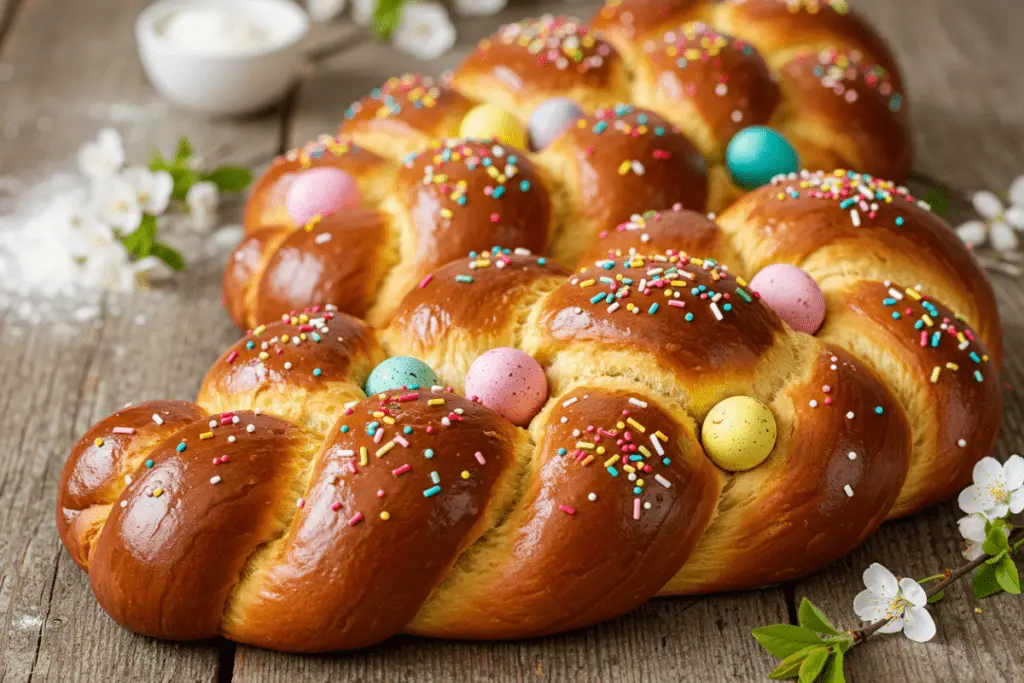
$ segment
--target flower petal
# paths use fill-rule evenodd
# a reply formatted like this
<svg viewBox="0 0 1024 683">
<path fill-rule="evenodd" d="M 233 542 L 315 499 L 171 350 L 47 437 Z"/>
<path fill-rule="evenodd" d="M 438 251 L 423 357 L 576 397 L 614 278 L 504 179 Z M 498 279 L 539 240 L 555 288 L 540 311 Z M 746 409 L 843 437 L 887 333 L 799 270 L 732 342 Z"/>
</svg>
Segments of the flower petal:
<svg viewBox="0 0 1024 683">
<path fill-rule="evenodd" d="M 984 515 L 991 520 L 995 520 L 1005 518 L 1009 511 L 1009 504 L 1004 502 L 1000 502 L 984 511 Z"/>
<path fill-rule="evenodd" d="M 962 490 L 958 497 L 958 506 L 965 512 L 969 514 L 983 512 L 995 504 L 994 499 L 988 494 L 987 489 L 975 485 L 971 485 Z"/>
<path fill-rule="evenodd" d="M 1018 249 L 1020 242 L 1015 230 L 1006 223 L 1002 221 L 995 221 L 990 224 L 989 238 L 992 248 L 998 252 L 1012 252 Z"/>
<path fill-rule="evenodd" d="M 151 184 L 149 190 L 149 196 L 147 204 L 147 211 L 155 215 L 161 215 L 167 210 L 173 191 L 174 181 L 170 173 L 165 171 L 157 171 L 151 178 Z"/>
<path fill-rule="evenodd" d="M 966 560 L 973 561 L 985 554 L 982 547 L 982 543 L 971 540 L 967 540 L 961 554 Z"/>
<path fill-rule="evenodd" d="M 913 606 L 906 609 L 904 616 L 904 632 L 907 637 L 916 642 L 926 642 L 932 639 L 936 633 L 936 627 L 932 617 L 925 607 L 921 606 Z"/>
<path fill-rule="evenodd" d="M 986 534 L 985 530 L 986 520 L 981 514 L 971 514 L 958 519 L 958 527 L 962 537 L 967 540 L 979 543 L 985 542 Z"/>
<path fill-rule="evenodd" d="M 975 484 L 984 487 L 996 485 L 1000 486 L 1005 484 L 1002 466 L 999 461 L 992 457 L 985 457 L 978 462 L 973 469 L 973 480 Z"/>
<path fill-rule="evenodd" d="M 453 6 L 456 12 L 462 16 L 489 16 L 494 14 L 503 9 L 507 4 L 507 0 L 454 0 Z"/>
<path fill-rule="evenodd" d="M 988 230 L 987 224 L 978 220 L 974 220 L 963 223 L 955 229 L 956 233 L 965 244 L 972 246 L 978 246 L 983 244 L 987 238 Z"/>
<path fill-rule="evenodd" d="M 1017 514 L 1024 510 L 1024 488 L 1015 490 L 1011 493 L 1009 506 L 1010 510 L 1013 514 Z"/>
<path fill-rule="evenodd" d="M 927 604 L 927 596 L 925 591 L 921 585 L 913 579 L 904 577 L 900 580 L 899 585 L 904 598 L 913 605 L 919 607 Z"/>
<path fill-rule="evenodd" d="M 345 8 L 346 0 L 306 0 L 306 7 L 311 19 L 316 22 L 326 22 L 334 19 L 341 15 Z"/>
<path fill-rule="evenodd" d="M 1009 188 L 1008 194 L 1011 204 L 1024 206 L 1024 175 L 1021 175 L 1012 182 Z"/>
<path fill-rule="evenodd" d="M 869 566 L 863 573 L 863 579 L 866 587 L 881 596 L 891 598 L 896 596 L 898 592 L 898 584 L 896 578 L 891 571 L 882 565 L 876 562 Z"/>
<path fill-rule="evenodd" d="M 886 615 L 892 598 L 880 595 L 869 589 L 865 589 L 855 596 L 853 606 L 855 613 L 862 621 L 869 622 L 875 622 L 885 617 Z"/>
<path fill-rule="evenodd" d="M 902 613 L 892 619 L 884 626 L 879 629 L 877 633 L 888 634 L 896 633 L 904 629 L 904 618 Z"/>
<path fill-rule="evenodd" d="M 1009 208 L 1004 214 L 1004 221 L 1019 231 L 1024 230 L 1024 205 L 1016 205 Z"/>
<path fill-rule="evenodd" d="M 409 54 L 421 60 L 434 59 L 449 51 L 454 45 L 456 38 L 456 31 L 444 6 L 436 2 L 408 3 L 401 7 L 397 28 L 392 37 L 392 44 L 398 50 Z"/>
<path fill-rule="evenodd" d="M 1024 459 L 1020 455 L 1014 454 L 1009 457 L 1003 466 L 1003 471 L 1006 483 L 1007 490 L 1012 492 L 1024 486 Z"/>
<path fill-rule="evenodd" d="M 971 202 L 975 210 L 983 217 L 987 219 L 992 219 L 1002 214 L 1004 207 L 998 196 L 994 193 L 989 191 L 978 191 L 972 196 Z"/>
</svg>

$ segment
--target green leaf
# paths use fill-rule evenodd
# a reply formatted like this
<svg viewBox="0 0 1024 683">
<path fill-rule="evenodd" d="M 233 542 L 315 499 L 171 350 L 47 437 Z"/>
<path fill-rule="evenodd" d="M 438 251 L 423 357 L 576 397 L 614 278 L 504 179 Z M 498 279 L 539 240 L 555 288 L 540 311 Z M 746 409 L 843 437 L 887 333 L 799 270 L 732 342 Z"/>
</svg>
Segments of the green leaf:
<svg viewBox="0 0 1024 683">
<path fill-rule="evenodd" d="M 372 31 L 375 39 L 382 42 L 390 39 L 397 27 L 400 11 L 406 0 L 379 0 L 373 15 L 372 24 Z"/>
<path fill-rule="evenodd" d="M 151 156 L 149 164 L 149 169 L 154 172 L 159 171 L 167 171 L 171 170 L 171 166 L 163 157 L 159 150 L 154 149 Z"/>
<path fill-rule="evenodd" d="M 812 653 L 821 647 L 814 644 L 800 649 L 788 656 L 769 674 L 769 678 L 775 680 L 783 680 L 797 677 L 801 666 L 804 660 Z"/>
<path fill-rule="evenodd" d="M 798 620 L 800 625 L 813 631 L 830 635 L 839 635 L 839 633 L 826 617 L 823 612 L 804 597 L 801 602 L 798 612 Z"/>
<path fill-rule="evenodd" d="M 189 140 L 186 136 L 181 136 L 178 141 L 175 153 L 175 164 L 180 166 L 191 159 L 194 153 L 193 148 Z"/>
<path fill-rule="evenodd" d="M 845 683 L 845 675 L 843 670 L 844 656 L 842 651 L 836 651 L 830 660 L 826 669 L 824 679 L 824 683 Z"/>
<path fill-rule="evenodd" d="M 1008 551 L 1002 551 L 997 554 L 992 556 L 985 560 L 985 564 L 996 565 L 1000 563 L 1004 557 L 1008 555 Z"/>
<path fill-rule="evenodd" d="M 151 254 L 156 237 L 157 231 L 157 222 L 156 217 L 150 214 L 144 214 L 139 226 L 131 233 L 121 236 L 120 240 L 128 252 L 133 256 L 137 258 L 141 258 Z"/>
<path fill-rule="evenodd" d="M 996 556 L 1005 551 L 1009 550 L 1008 538 L 1004 526 L 997 524 L 992 524 L 988 531 L 982 549 L 985 553 L 991 556 Z"/>
<path fill-rule="evenodd" d="M 928 189 L 923 197 L 923 201 L 930 205 L 932 212 L 938 216 L 944 217 L 948 214 L 949 202 L 948 190 L 942 185 L 938 185 Z"/>
<path fill-rule="evenodd" d="M 165 263 L 171 268 L 176 271 L 180 271 L 184 270 L 186 264 L 183 256 L 180 252 L 166 244 L 158 243 L 153 246 L 151 255 L 159 259 Z"/>
<path fill-rule="evenodd" d="M 928 604 L 934 604 L 939 602 L 944 599 L 945 595 L 944 589 L 926 599 Z"/>
<path fill-rule="evenodd" d="M 227 165 L 219 168 L 206 175 L 204 179 L 215 183 L 222 193 L 231 193 L 243 191 L 249 186 L 252 181 L 252 174 L 250 170 L 241 166 Z"/>
<path fill-rule="evenodd" d="M 175 199 L 182 200 L 186 198 L 189 189 L 197 182 L 201 179 L 201 174 L 193 169 L 179 168 L 175 168 L 170 170 L 174 183 L 172 195 Z"/>
<path fill-rule="evenodd" d="M 828 648 L 820 648 L 807 655 L 800 667 L 799 672 L 799 683 L 813 683 L 817 678 L 824 668 L 830 656 L 830 652 Z"/>
<path fill-rule="evenodd" d="M 996 567 L 987 563 L 981 565 L 976 572 L 972 581 L 972 588 L 974 596 L 979 599 L 985 598 L 1003 591 L 996 578 Z"/>
<path fill-rule="evenodd" d="M 816 645 L 823 642 L 818 634 L 808 629 L 798 626 L 787 624 L 778 624 L 759 628 L 752 630 L 753 635 L 765 650 L 777 658 L 783 659 L 810 645 Z"/>
<path fill-rule="evenodd" d="M 995 565 L 995 578 L 998 584 L 1005 592 L 1016 595 L 1020 594 L 1021 590 L 1019 574 L 1016 566 L 1013 560 L 1010 556 L 1006 555 L 999 564 Z"/>
</svg>

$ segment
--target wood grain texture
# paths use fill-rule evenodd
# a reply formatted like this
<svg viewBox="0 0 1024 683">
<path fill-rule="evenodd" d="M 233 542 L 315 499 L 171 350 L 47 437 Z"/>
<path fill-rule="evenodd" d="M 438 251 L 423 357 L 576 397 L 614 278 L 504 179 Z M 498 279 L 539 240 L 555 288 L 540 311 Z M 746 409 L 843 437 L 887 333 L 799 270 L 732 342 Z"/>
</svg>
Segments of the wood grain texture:
<svg viewBox="0 0 1024 683">
<path fill-rule="evenodd" d="M 761 671 L 770 670 L 771 662 L 748 635 L 751 625 L 760 621 L 775 622 L 785 619 L 785 608 L 780 590 L 752 594 L 726 595 L 712 599 L 651 601 L 627 616 L 582 631 L 524 641 L 477 643 L 399 637 L 368 650 L 323 657 L 297 657 L 240 646 L 235 660 L 234 682 L 294 683 L 330 680 L 386 681 L 492 681 L 581 680 L 638 682 L 653 681 L 755 681 Z M 727 649 L 714 644 L 729 644 Z"/>
<path fill-rule="evenodd" d="M 0 58 L 12 75 L 0 88 L 0 175 L 15 172 L 24 179 L 35 178 L 58 167 L 73 168 L 77 148 L 104 126 L 116 127 L 124 136 L 128 160 L 145 164 L 153 147 L 171 153 L 179 135 L 188 135 L 197 149 L 202 150 L 208 161 L 258 162 L 269 158 L 279 149 L 280 112 L 276 110 L 242 120 L 212 119 L 176 108 L 163 101 L 149 85 L 138 57 L 134 33 L 134 19 L 148 2 L 141 0 L 26 0 L 20 4 L 9 34 L 0 49 Z"/>
<path fill-rule="evenodd" d="M 773 664 L 748 635 L 752 627 L 787 619 L 787 595 L 808 595 L 845 626 L 855 626 L 851 606 L 863 569 L 874 560 L 918 577 L 958 561 L 955 505 L 946 504 L 912 519 L 888 525 L 851 556 L 809 579 L 778 589 L 689 600 L 656 600 L 611 623 L 555 637 L 504 643 L 463 643 L 400 637 L 370 650 L 327 657 L 294 657 L 225 643 L 167 644 L 130 634 L 113 623 L 95 603 L 86 576 L 67 558 L 56 536 L 52 509 L 57 479 L 69 445 L 89 424 L 125 402 L 157 397 L 192 398 L 207 367 L 236 335 L 219 304 L 218 263 L 204 259 L 167 291 L 131 298 L 103 297 L 101 318 L 94 325 L 24 326 L 12 309 L 0 310 L 0 525 L 0 681 L 55 680 L 317 681 L 322 680 L 620 680 L 761 681 Z M 318 28 L 311 49 L 321 62 L 285 108 L 239 122 L 210 120 L 166 106 L 148 85 L 137 60 L 131 26 L 144 0 L 0 0 L 0 27 L 12 17 L 6 36 L 0 28 L 0 61 L 12 76 L 0 86 L 0 172 L 28 179 L 71 164 L 77 147 L 104 125 L 116 125 L 126 135 L 129 157 L 141 161 L 154 144 L 170 150 L 179 134 L 186 133 L 206 155 L 246 163 L 262 162 L 280 149 L 333 129 L 348 103 L 393 74 L 416 69 L 437 73 L 456 64 L 478 39 L 494 30 L 494 17 L 460 22 L 459 50 L 429 65 L 367 41 L 364 33 L 344 23 Z M 1014 29 L 1024 23 L 1024 6 L 1018 3 L 923 0 L 912 3 L 860 0 L 854 2 L 893 43 L 907 73 L 918 144 L 917 169 L 961 187 L 1003 189 L 1022 168 L 1024 91 L 1018 85 L 1024 47 Z M 849 680 L 1017 680 L 1024 655 L 1024 602 L 1002 597 L 981 601 L 978 615 L 966 582 L 950 590 L 935 612 L 941 635 L 924 647 L 897 637 L 883 638 L 851 654 Z M 1024 284 L 997 277 L 1006 332 L 1005 374 L 1010 387 L 1024 387 Z M 1024 399 L 1017 388 L 1008 390 L 1000 456 L 1024 447 Z M 539 3 L 507 10 L 501 21 L 546 11 L 589 15 L 597 1 Z"/>
<path fill-rule="evenodd" d="M 204 260 L 166 292 L 133 298 L 103 297 L 101 317 L 89 325 L 28 326 L 14 310 L 0 311 L 0 387 L 0 569 L 0 681 L 55 680 L 217 680 L 219 644 L 175 645 L 138 637 L 119 628 L 94 602 L 86 576 L 70 560 L 57 541 L 53 507 L 60 470 L 70 444 L 91 423 L 127 401 L 153 397 L 192 398 L 206 367 L 238 333 L 223 314 L 219 299 L 219 263 Z M 180 134 L 187 134 L 208 157 L 242 163 L 268 158 L 279 149 L 280 115 L 273 112 L 241 122 L 215 121 L 165 105 L 148 85 L 136 55 L 133 23 L 144 2 L 116 0 L 23 0 L 0 48 L 5 80 L 0 86 L 0 176 L 13 173 L 26 184 L 73 165 L 76 148 L 103 126 L 114 126 L 124 134 L 129 161 L 144 162 L 154 144 L 170 152 Z M 230 220 L 238 220 L 236 206 Z"/>
</svg>

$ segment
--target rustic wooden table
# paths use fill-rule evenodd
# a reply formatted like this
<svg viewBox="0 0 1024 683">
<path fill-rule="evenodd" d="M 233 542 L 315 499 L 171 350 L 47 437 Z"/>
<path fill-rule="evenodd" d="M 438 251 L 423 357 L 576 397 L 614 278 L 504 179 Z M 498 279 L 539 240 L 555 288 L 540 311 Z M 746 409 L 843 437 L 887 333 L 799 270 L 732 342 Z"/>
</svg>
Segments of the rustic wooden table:
<svg viewBox="0 0 1024 683">
<path fill-rule="evenodd" d="M 852 556 L 815 575 L 773 589 L 696 599 L 656 600 L 612 623 L 561 636 L 509 643 L 460 643 L 401 637 L 366 651 L 323 657 L 286 656 L 220 641 L 181 645 L 160 642 L 123 631 L 97 607 L 86 578 L 63 551 L 56 532 L 53 508 L 59 474 L 69 445 L 89 424 L 125 402 L 157 397 L 192 398 L 207 367 L 238 334 L 221 310 L 217 259 L 196 262 L 169 290 L 128 298 L 102 297 L 99 318 L 79 325 L 28 324 L 20 307 L 0 304 L 0 680 L 178 681 L 413 680 L 652 680 L 761 681 L 773 664 L 749 635 L 754 626 L 793 619 L 795 599 L 805 594 L 849 626 L 855 625 L 851 607 L 864 568 L 876 559 L 909 575 L 928 575 L 959 559 L 955 504 L 943 504 L 909 520 L 888 524 Z M 75 149 L 105 124 L 125 132 L 129 157 L 142 160 L 154 144 L 168 150 L 181 133 L 220 159 L 260 166 L 277 153 L 335 126 L 347 103 L 393 74 L 420 69 L 435 73 L 451 66 L 498 23 L 495 18 L 462 22 L 457 51 L 428 66 L 370 42 L 362 31 L 344 24 L 318 29 L 314 65 L 305 81 L 281 109 L 246 121 L 214 121 L 172 109 L 161 102 L 146 81 L 136 56 L 132 25 L 145 0 L 0 0 L 0 179 L 16 178 L 13 193 L 73 164 Z M 891 41 L 905 68 L 917 137 L 917 172 L 965 191 L 974 188 L 1003 189 L 1024 166 L 1023 4 L 1009 0 L 861 0 L 854 2 Z M 857 651 L 849 663 L 850 680 L 1020 681 L 1024 675 L 1024 601 L 1005 595 L 977 604 L 966 585 L 957 585 L 935 610 L 940 635 L 924 646 L 895 635 Z M 1006 413 L 998 456 L 1024 448 L 1024 352 L 1024 283 L 995 275 L 1005 327 Z M 543 9 L 589 15 L 596 2 L 545 3 Z M 539 12 L 539 7 L 516 6 L 499 19 Z"/>
</svg>

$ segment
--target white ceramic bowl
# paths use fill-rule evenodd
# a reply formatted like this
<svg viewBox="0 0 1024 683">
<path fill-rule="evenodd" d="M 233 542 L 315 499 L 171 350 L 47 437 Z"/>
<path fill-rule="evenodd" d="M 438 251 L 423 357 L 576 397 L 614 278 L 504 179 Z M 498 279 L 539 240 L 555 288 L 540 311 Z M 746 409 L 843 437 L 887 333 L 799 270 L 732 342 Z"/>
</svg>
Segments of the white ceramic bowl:
<svg viewBox="0 0 1024 683">
<path fill-rule="evenodd" d="M 137 43 L 144 68 L 155 89 L 169 100 L 183 107 L 217 115 L 239 115 L 261 110 L 283 99 L 295 81 L 302 63 L 301 42 L 309 32 L 309 22 L 305 13 L 291 0 L 159 0 L 141 13 L 136 23 Z M 168 29 L 176 14 L 192 8 L 221 10 L 257 21 L 272 30 L 274 40 L 237 52 L 231 52 L 218 45 L 206 46 L 187 45 L 170 37 Z"/>
</svg>

